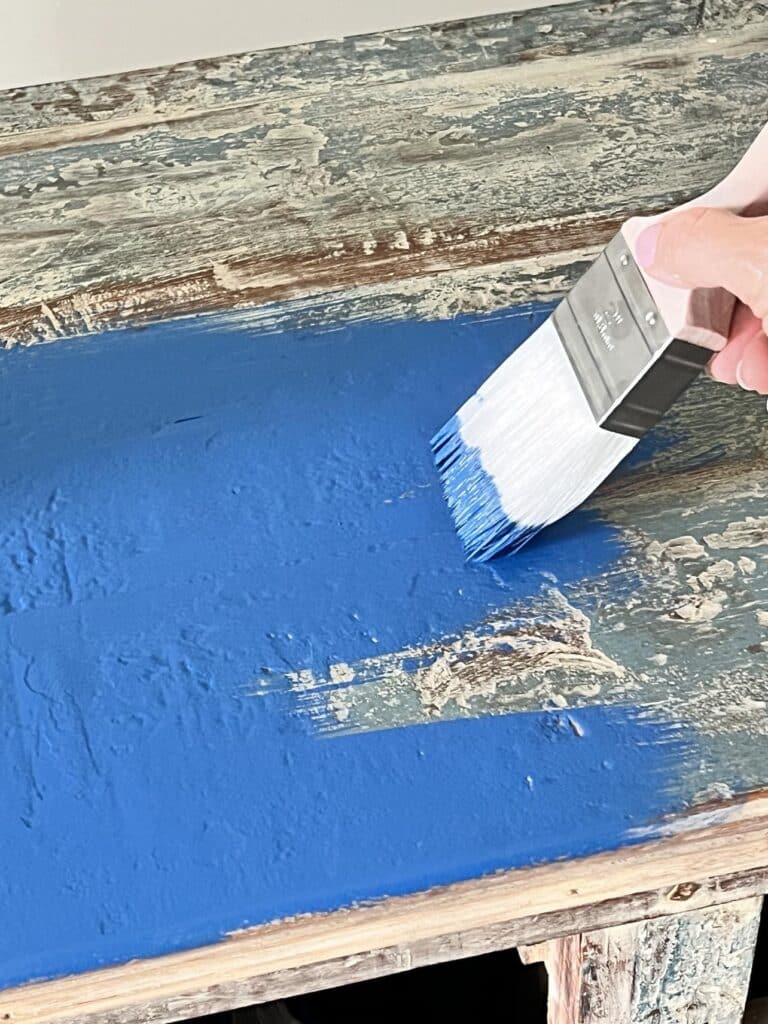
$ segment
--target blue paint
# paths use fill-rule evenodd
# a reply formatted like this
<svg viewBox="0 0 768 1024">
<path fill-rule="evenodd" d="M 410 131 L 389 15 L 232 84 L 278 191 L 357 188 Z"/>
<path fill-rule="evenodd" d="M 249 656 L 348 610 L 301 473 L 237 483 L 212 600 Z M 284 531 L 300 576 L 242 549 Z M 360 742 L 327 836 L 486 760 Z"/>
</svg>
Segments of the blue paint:
<svg viewBox="0 0 768 1024">
<path fill-rule="evenodd" d="M 287 670 L 315 669 L 435 639 L 538 592 L 546 572 L 566 583 L 595 573 L 616 558 L 618 540 L 607 526 L 578 515 L 507 564 L 467 566 L 432 468 L 429 439 L 436 427 L 547 314 L 544 308 L 507 318 L 359 325 L 323 335 L 297 331 L 262 336 L 192 321 L 0 354 L 0 739 L 0 907 L 15 927 L 0 936 L 0 985 L 213 941 L 228 930 L 300 911 L 322 909 L 473 876 L 480 872 L 606 848 L 625 841 L 627 829 L 676 807 L 664 784 L 673 778 L 677 742 L 665 727 L 621 709 L 579 712 L 586 736 L 580 739 L 561 716 L 547 713 L 450 723 L 323 740 L 311 735 L 280 682 Z M 267 697 L 247 697 L 251 681 L 269 673 L 277 683 Z"/>
<path fill-rule="evenodd" d="M 437 469 L 441 475 L 446 500 L 455 522 L 457 532 L 469 558 L 482 563 L 505 554 L 515 554 L 541 532 L 545 524 L 521 523 L 510 519 L 504 510 L 495 480 L 484 468 L 480 449 L 465 443 L 461 433 L 461 418 L 455 414 L 431 441 Z"/>
</svg>

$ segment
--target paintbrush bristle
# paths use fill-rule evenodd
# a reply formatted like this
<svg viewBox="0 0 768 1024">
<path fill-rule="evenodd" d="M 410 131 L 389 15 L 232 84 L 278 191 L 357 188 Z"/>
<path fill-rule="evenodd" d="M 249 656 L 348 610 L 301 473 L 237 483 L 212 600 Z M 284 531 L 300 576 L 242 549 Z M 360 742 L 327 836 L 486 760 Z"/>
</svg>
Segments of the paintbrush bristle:
<svg viewBox="0 0 768 1024">
<path fill-rule="evenodd" d="M 433 439 L 432 445 L 446 495 L 458 532 L 470 558 L 483 561 L 503 553 L 517 551 L 543 528 L 579 506 L 637 444 L 637 439 L 600 428 L 590 408 L 551 318 L 502 364 Z"/>
</svg>

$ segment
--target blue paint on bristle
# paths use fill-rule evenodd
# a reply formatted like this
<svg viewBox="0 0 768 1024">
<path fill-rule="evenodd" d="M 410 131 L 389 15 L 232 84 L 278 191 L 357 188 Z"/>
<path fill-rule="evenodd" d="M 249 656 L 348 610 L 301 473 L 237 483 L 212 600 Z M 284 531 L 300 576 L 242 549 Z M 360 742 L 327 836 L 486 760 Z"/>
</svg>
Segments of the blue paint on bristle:
<svg viewBox="0 0 768 1024">
<path fill-rule="evenodd" d="M 431 444 L 446 500 L 460 539 L 472 561 L 484 562 L 503 554 L 510 554 L 519 550 L 541 531 L 544 524 L 523 524 L 509 518 L 505 512 L 493 477 L 484 469 L 479 448 L 465 444 L 461 432 L 461 420 L 458 414 L 449 420 L 433 438 Z"/>
</svg>

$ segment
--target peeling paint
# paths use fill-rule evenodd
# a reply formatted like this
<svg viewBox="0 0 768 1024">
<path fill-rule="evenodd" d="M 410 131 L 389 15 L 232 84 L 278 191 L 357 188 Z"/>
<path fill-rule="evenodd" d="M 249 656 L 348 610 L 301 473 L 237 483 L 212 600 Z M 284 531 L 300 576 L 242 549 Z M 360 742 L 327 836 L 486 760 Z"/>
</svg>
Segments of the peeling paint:
<svg viewBox="0 0 768 1024">
<path fill-rule="evenodd" d="M 352 287 L 378 287 L 385 302 L 393 283 L 449 272 L 487 268 L 485 308 L 496 306 L 492 267 L 509 264 L 501 287 L 509 303 L 544 299 L 567 288 L 584 253 L 594 254 L 631 212 L 669 207 L 722 175 L 756 131 L 768 80 L 759 6 L 729 14 L 728 27 L 716 47 L 698 25 L 695 0 L 653 1 L 611 11 L 586 3 L 562 10 L 549 36 L 520 15 L 498 16 L 494 43 L 467 27 L 452 30 L 448 48 L 439 28 L 392 35 L 395 42 L 372 46 L 359 68 L 337 42 L 281 55 L 292 73 L 269 74 L 263 54 L 217 60 L 222 74 L 194 66 L 76 84 L 64 105 L 54 86 L 32 88 L 0 110 L 0 223 L 8 272 L 0 290 L 0 335 L 6 344 L 34 342 L 168 316 L 297 297 L 308 301 Z M 459 280 L 433 294 L 434 312 L 446 316 L 473 301 Z M 341 63 L 343 77 L 323 58 L 327 46 Z M 727 146 L 717 128 L 729 123 Z M 691 99 L 684 110 L 676 100 L 683 93 Z"/>
<path fill-rule="evenodd" d="M 606 676 L 621 679 L 626 669 L 592 645 L 589 617 L 571 605 L 561 592 L 551 589 L 527 609 L 517 609 L 517 619 L 494 617 L 463 634 L 443 637 L 436 643 L 410 647 L 393 654 L 378 655 L 353 664 L 331 665 L 327 676 L 302 673 L 287 673 L 301 697 L 302 706 L 313 719 L 320 723 L 327 703 L 336 722 L 350 721 L 352 707 L 363 694 L 362 685 L 375 685 L 381 702 L 389 699 L 406 702 L 406 693 L 412 693 L 425 715 L 436 716 L 450 706 L 462 712 L 476 707 L 477 698 L 493 698 L 499 691 L 527 689 L 530 696 L 553 706 L 568 706 L 557 688 L 565 678 L 574 689 L 584 677 L 595 682 L 579 691 L 595 697 L 600 693 L 600 679 Z"/>
<path fill-rule="evenodd" d="M 751 558 L 743 555 L 738 558 L 737 564 L 739 569 L 743 575 L 753 575 L 757 569 L 757 563 Z"/>
<path fill-rule="evenodd" d="M 706 535 L 704 539 L 708 546 L 716 550 L 729 549 L 752 548 L 760 546 L 768 546 L 768 516 L 748 516 L 746 519 L 729 524 L 723 532 Z"/>
<path fill-rule="evenodd" d="M 672 619 L 679 619 L 688 623 L 695 623 L 710 622 L 723 611 L 726 595 L 722 592 L 716 591 L 710 594 L 693 597 L 674 608 L 668 616 Z"/>
<path fill-rule="evenodd" d="M 687 535 L 673 538 L 663 543 L 655 539 L 647 546 L 646 553 L 650 559 L 668 559 L 673 561 L 684 560 L 696 560 L 706 555 L 706 550 L 701 543 L 691 536 Z"/>
<path fill-rule="evenodd" d="M 689 585 L 695 590 L 700 588 L 706 591 L 712 591 L 718 583 L 733 579 L 736 573 L 736 567 L 733 562 L 726 559 L 721 559 L 714 562 L 696 576 L 689 578 Z"/>
</svg>

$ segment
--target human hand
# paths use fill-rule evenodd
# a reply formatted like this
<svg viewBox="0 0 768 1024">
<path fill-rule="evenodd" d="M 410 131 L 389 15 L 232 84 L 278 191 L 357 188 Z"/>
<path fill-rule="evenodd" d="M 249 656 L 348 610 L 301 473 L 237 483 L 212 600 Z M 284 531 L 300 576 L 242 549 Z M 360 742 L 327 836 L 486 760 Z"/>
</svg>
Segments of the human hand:
<svg viewBox="0 0 768 1024">
<path fill-rule="evenodd" d="M 668 284 L 683 287 L 725 288 L 740 300 L 735 312 L 727 345 L 709 362 L 709 374 L 717 380 L 768 396 L 768 217 L 741 217 L 727 211 L 711 208 L 694 207 L 672 215 L 647 229 L 640 235 L 636 248 L 639 264 L 652 276 Z"/>
</svg>

